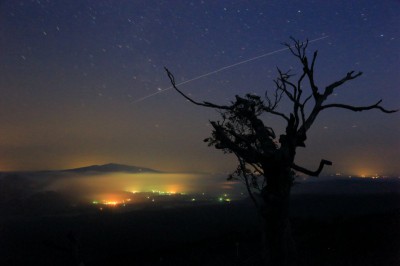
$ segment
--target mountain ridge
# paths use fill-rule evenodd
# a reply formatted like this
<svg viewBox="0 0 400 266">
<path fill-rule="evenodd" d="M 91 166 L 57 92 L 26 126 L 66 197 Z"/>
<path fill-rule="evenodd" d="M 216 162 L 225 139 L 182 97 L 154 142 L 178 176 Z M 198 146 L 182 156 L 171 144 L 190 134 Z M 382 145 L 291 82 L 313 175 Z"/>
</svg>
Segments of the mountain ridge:
<svg viewBox="0 0 400 266">
<path fill-rule="evenodd" d="M 60 170 L 60 172 L 67 172 L 65 173 L 72 172 L 80 173 L 93 172 L 101 172 L 105 173 L 114 172 L 137 173 L 147 172 L 156 173 L 160 173 L 160 171 L 149 168 L 134 166 L 121 164 L 113 163 L 107 163 L 109 164 L 97 165 L 92 165 L 83 167 L 75 168 L 70 169 Z"/>
</svg>

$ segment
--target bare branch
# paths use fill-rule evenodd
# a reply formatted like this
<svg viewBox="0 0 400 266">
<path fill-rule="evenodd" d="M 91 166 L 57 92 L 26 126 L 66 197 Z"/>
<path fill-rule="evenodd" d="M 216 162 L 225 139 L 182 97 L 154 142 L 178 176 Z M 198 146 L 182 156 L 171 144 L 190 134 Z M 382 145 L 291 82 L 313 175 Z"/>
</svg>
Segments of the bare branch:
<svg viewBox="0 0 400 266">
<path fill-rule="evenodd" d="M 266 90 L 265 93 L 265 98 L 267 102 L 267 107 L 271 109 L 275 109 L 276 108 L 278 103 L 277 100 L 277 95 L 276 91 L 274 95 L 275 97 L 274 103 L 268 95 L 268 90 Z"/>
<path fill-rule="evenodd" d="M 319 87 L 315 84 L 314 75 L 314 69 L 315 63 L 318 53 L 318 51 L 315 51 L 313 55 L 311 66 L 310 68 L 308 65 L 308 61 L 306 55 L 303 61 L 302 59 L 303 69 L 303 70 L 307 76 L 310 84 L 313 95 L 316 100 L 319 95 L 318 88 Z"/>
<path fill-rule="evenodd" d="M 308 40 L 304 41 L 306 42 L 301 42 L 300 40 L 296 40 L 294 37 L 290 37 L 290 38 L 294 43 L 294 45 L 291 45 L 287 43 L 283 43 L 283 45 L 287 46 L 287 47 L 294 56 L 302 60 L 303 59 L 305 58 L 305 52 L 308 45 Z"/>
<path fill-rule="evenodd" d="M 329 96 L 333 93 L 334 89 L 340 86 L 346 82 L 354 79 L 362 75 L 362 72 L 358 72 L 357 74 L 354 74 L 354 71 L 349 71 L 347 75 L 340 80 L 333 83 L 326 87 L 324 93 L 322 95 L 317 92 L 316 93 L 312 87 L 315 104 L 310 114 L 299 130 L 299 132 L 306 132 L 312 125 L 319 114 L 323 109 L 334 107 L 350 109 L 350 110 L 355 109 L 359 109 L 359 107 L 348 106 L 341 104 L 335 104 L 323 105 L 324 101 L 326 101 Z M 376 108 L 380 109 L 381 107 L 375 106 L 377 107 L 361 107 L 362 110 L 352 110 L 355 111 L 362 111 L 366 108 L 365 110 Z M 313 79 L 312 72 L 310 77 L 309 73 L 308 75 L 311 83 Z M 303 106 L 310 99 L 308 98 L 304 101 Z M 311 71 L 306 66 L 304 71 Z"/>
<path fill-rule="evenodd" d="M 305 106 L 308 101 L 312 98 L 312 95 L 309 95 L 304 101 L 302 105 Z"/>
<path fill-rule="evenodd" d="M 340 80 L 333 83 L 327 86 L 323 95 L 325 99 L 331 94 L 332 94 L 334 89 L 340 86 L 346 82 L 354 79 L 362 75 L 364 73 L 360 72 L 356 73 L 358 74 L 353 75 L 355 71 L 351 71 L 347 73 L 345 77 L 344 77 Z"/>
<path fill-rule="evenodd" d="M 279 86 L 276 86 L 275 92 L 274 95 L 274 100 L 272 101 L 268 95 L 268 91 L 267 89 L 265 93 L 265 97 L 268 103 L 266 107 L 267 108 L 271 110 L 275 110 L 280 102 L 282 98 L 284 91 L 282 90 L 280 90 Z M 274 81 L 275 85 L 277 81 L 275 79 Z"/>
<path fill-rule="evenodd" d="M 273 114 L 279 116 L 283 118 L 287 121 L 289 122 L 289 116 L 288 118 L 285 114 L 275 111 L 274 110 L 267 107 L 263 107 L 265 108 L 263 109 L 265 112 Z"/>
<path fill-rule="evenodd" d="M 318 50 L 316 50 L 313 55 L 313 57 L 310 69 L 311 69 L 312 73 L 314 70 L 315 62 L 318 54 Z"/>
<path fill-rule="evenodd" d="M 330 104 L 324 105 L 320 107 L 320 110 L 323 110 L 329 108 L 341 108 L 357 112 L 358 111 L 364 111 L 373 109 L 377 109 L 385 113 L 393 113 L 399 111 L 397 110 L 390 110 L 386 109 L 379 104 L 383 101 L 381 100 L 378 101 L 378 102 L 372 105 L 366 106 L 362 106 L 358 107 L 350 105 L 342 104 Z"/>
<path fill-rule="evenodd" d="M 306 55 L 306 51 L 308 44 L 308 39 L 306 42 L 302 42 L 292 37 L 291 36 L 291 40 L 294 42 L 294 46 L 286 43 L 283 45 L 286 45 L 293 55 L 299 59 L 303 66 L 303 72 L 307 75 L 312 91 L 313 95 L 316 100 L 319 95 L 317 85 L 315 84 L 314 77 L 314 67 L 317 56 L 317 51 L 314 52 L 312 60 L 311 67 L 309 66 L 308 59 Z"/>
<path fill-rule="evenodd" d="M 165 67 L 164 68 L 167 73 L 171 83 L 174 89 L 185 98 L 192 103 L 196 105 L 217 109 L 230 110 L 231 108 L 232 107 L 217 105 L 212 103 L 206 102 L 201 103 L 194 100 L 189 97 L 176 87 L 175 78 L 171 72 Z"/>
<path fill-rule="evenodd" d="M 306 106 L 302 105 L 299 105 L 299 107 L 301 115 L 302 124 L 304 125 L 306 121 L 304 107 Z"/>
<path fill-rule="evenodd" d="M 327 165 L 332 165 L 332 162 L 327 160 L 323 160 L 325 159 L 321 160 L 318 168 L 316 171 L 312 171 L 305 168 L 297 165 L 294 162 L 292 165 L 292 169 L 294 169 L 295 170 L 311 176 L 319 176 L 319 175 L 323 169 L 324 166 Z"/>
<path fill-rule="evenodd" d="M 295 97 L 294 95 L 296 92 L 296 86 L 293 84 L 288 80 L 291 76 L 288 72 L 284 73 L 278 68 L 277 71 L 278 69 L 279 76 L 274 82 L 278 90 L 280 90 L 284 93 L 285 93 L 288 98 L 292 101 L 294 102 L 295 101 Z M 290 87 L 294 88 L 294 94 L 288 91 L 287 86 L 287 85 L 292 86 Z"/>
</svg>

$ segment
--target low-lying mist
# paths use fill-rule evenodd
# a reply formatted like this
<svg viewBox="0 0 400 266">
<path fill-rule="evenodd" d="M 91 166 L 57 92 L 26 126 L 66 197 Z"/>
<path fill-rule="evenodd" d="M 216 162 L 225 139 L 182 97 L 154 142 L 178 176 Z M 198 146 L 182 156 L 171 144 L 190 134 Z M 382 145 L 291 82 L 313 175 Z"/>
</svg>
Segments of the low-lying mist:
<svg viewBox="0 0 400 266">
<path fill-rule="evenodd" d="M 243 188 L 233 182 L 229 182 L 222 176 L 202 174 L 182 173 L 137 173 L 133 174 L 129 173 L 86 174 L 80 174 L 73 173 L 52 178 L 44 189 L 48 191 L 54 191 L 79 201 L 108 200 L 120 201 L 125 198 L 129 194 L 140 192 L 159 191 L 167 193 L 197 194 L 202 193 L 212 196 L 216 196 L 226 193 L 238 193 L 238 188 Z"/>
</svg>

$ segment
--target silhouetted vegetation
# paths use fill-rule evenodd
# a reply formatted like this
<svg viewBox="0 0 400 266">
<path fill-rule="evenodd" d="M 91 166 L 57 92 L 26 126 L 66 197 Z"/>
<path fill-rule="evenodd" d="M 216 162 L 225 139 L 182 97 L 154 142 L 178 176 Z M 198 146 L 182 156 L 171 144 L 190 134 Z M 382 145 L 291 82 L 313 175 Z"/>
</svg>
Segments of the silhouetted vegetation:
<svg viewBox="0 0 400 266">
<path fill-rule="evenodd" d="M 316 50 L 309 59 L 307 52 L 308 41 L 304 42 L 292 39 L 293 44 L 284 44 L 300 64 L 302 71 L 296 80 L 290 71 L 283 71 L 278 68 L 278 76 L 275 81 L 275 90 L 273 94 L 267 92 L 264 99 L 256 95 L 248 94 L 243 97 L 237 95 L 234 101 L 227 105 L 195 101 L 177 88 L 173 74 L 166 68 L 168 76 L 174 89 L 193 104 L 217 110 L 221 115 L 220 121 L 210 121 L 213 128 L 211 136 L 205 140 L 208 144 L 227 153 L 235 155 L 238 161 L 238 167 L 228 179 L 241 179 L 245 184 L 249 194 L 263 219 L 264 225 L 265 262 L 269 265 L 290 265 L 295 264 L 296 250 L 292 237 L 289 219 L 289 206 L 291 189 L 297 172 L 312 176 L 318 176 L 326 165 L 332 165 L 330 161 L 322 159 L 317 170 L 310 170 L 295 163 L 297 147 L 306 147 L 307 133 L 321 112 L 330 109 L 344 109 L 356 112 L 376 109 L 385 113 L 392 113 L 397 111 L 385 109 L 381 104 L 381 99 L 372 105 L 357 106 L 341 103 L 327 103 L 328 99 L 333 95 L 336 89 L 344 84 L 361 76 L 362 72 L 349 71 L 346 75 L 321 89 L 315 79 L 315 68 L 317 56 Z M 265 115 L 275 116 L 285 121 L 286 125 L 285 133 L 277 136 L 272 128 L 264 123 L 263 119 Z M 291 103 L 291 110 L 287 112 L 279 111 L 278 106 L 283 98 Z"/>
</svg>

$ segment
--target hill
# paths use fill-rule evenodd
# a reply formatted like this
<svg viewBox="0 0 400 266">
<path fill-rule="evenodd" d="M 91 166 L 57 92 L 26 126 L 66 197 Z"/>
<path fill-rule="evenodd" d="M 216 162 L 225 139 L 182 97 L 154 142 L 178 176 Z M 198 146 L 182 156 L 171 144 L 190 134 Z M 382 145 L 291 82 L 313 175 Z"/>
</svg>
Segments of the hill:
<svg viewBox="0 0 400 266">
<path fill-rule="evenodd" d="M 71 169 L 61 170 L 61 172 L 72 172 L 79 173 L 96 172 L 107 173 L 114 172 L 135 173 L 150 172 L 154 173 L 158 173 L 161 172 L 153 169 L 127 165 L 112 163 L 108 163 L 110 164 L 98 165 L 93 165 L 79 168 L 75 168 Z"/>
</svg>

